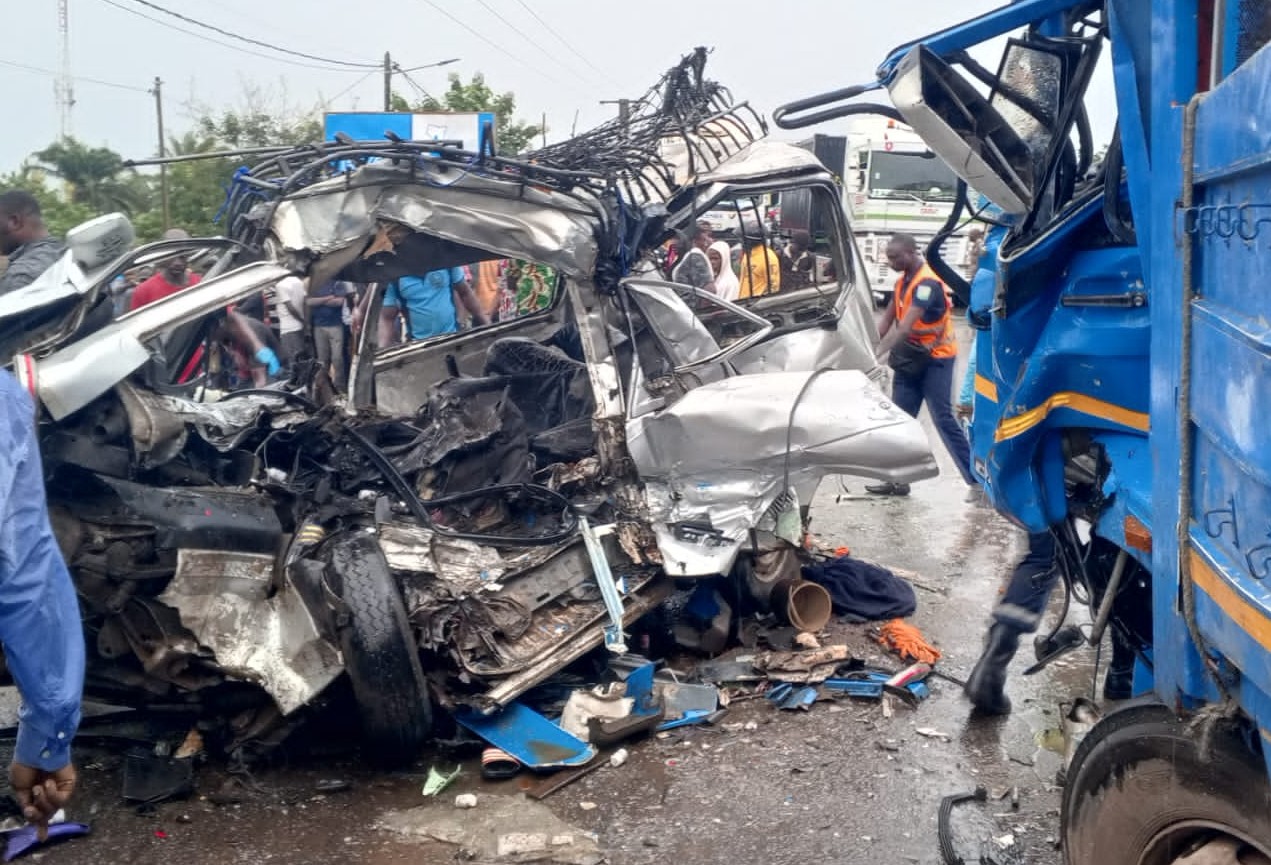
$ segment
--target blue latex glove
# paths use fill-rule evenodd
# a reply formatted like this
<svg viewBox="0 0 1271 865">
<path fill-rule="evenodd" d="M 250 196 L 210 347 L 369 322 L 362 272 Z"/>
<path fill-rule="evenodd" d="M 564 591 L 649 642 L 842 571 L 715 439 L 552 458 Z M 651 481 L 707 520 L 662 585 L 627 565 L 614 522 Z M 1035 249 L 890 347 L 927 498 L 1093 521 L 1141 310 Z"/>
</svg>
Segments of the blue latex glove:
<svg viewBox="0 0 1271 865">
<path fill-rule="evenodd" d="M 277 375 L 281 370 L 281 364 L 275 352 L 270 348 L 266 346 L 259 349 L 254 356 L 255 360 L 266 367 L 270 376 Z"/>
</svg>

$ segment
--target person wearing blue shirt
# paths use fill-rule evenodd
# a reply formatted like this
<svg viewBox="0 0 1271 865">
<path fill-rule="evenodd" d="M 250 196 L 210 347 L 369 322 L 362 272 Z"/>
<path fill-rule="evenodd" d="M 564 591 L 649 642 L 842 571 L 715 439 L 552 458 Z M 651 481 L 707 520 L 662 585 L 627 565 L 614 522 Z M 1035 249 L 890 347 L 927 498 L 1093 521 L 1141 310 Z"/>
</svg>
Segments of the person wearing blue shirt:
<svg viewBox="0 0 1271 865">
<path fill-rule="evenodd" d="M 77 595 L 50 525 L 32 400 L 11 374 L 0 369 L 0 637 L 7 665 L 22 697 L 14 756 L 9 773 L 11 788 L 28 821 L 35 824 L 43 837 L 50 817 L 66 803 L 77 781 L 69 747 L 79 725 L 85 669 L 85 647 Z"/>
<path fill-rule="evenodd" d="M 462 266 L 431 271 L 421 276 L 405 276 L 390 283 L 385 293 L 381 314 L 381 346 L 397 342 L 396 336 L 399 332 L 398 316 L 405 318 L 405 330 L 410 340 L 418 340 L 459 330 L 456 307 L 461 302 L 470 314 L 474 325 L 485 325 L 490 323 L 468 282 Z"/>
</svg>

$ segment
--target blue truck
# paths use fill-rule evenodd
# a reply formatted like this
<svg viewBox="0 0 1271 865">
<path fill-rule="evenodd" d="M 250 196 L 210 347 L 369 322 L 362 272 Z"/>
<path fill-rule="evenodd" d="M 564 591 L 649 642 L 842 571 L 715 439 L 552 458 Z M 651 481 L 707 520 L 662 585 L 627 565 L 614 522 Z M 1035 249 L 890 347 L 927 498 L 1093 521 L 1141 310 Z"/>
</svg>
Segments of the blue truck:
<svg viewBox="0 0 1271 865">
<path fill-rule="evenodd" d="M 777 124 L 795 129 L 850 114 L 879 113 L 904 119 L 960 176 L 958 209 L 945 229 L 976 215 L 986 199 L 1000 240 L 993 279 L 977 295 L 933 245 L 928 259 L 967 300 L 977 335 L 972 459 L 996 509 L 1024 529 L 1054 533 L 1069 599 L 1090 606 L 1090 624 L 1057 629 L 1037 640 L 1039 663 L 1112 630 L 1136 649 L 1135 698 L 1104 717 L 1081 742 L 1068 769 L 1062 809 L 1064 857 L 1068 865 L 1271 863 L 1271 396 L 1271 48 L 1271 3 L 1264 0 L 1022 0 L 893 50 L 869 82 L 794 102 L 777 111 Z M 1105 151 L 1097 147 L 1090 119 L 1101 75 L 1109 66 L 1118 124 Z M 882 88 L 891 98 L 887 106 L 857 99 Z M 1003 44 L 996 70 L 976 58 Z"/>
</svg>

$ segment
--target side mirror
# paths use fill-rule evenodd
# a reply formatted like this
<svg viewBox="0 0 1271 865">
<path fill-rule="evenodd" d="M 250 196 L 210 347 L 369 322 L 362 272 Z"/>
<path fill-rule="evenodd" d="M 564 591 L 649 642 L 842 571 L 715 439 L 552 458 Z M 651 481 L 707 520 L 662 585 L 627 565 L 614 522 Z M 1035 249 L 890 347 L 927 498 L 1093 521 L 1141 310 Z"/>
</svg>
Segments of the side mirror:
<svg viewBox="0 0 1271 865">
<path fill-rule="evenodd" d="M 1033 202 L 1034 164 L 1032 153 L 1026 144 L 987 99 L 942 59 L 924 45 L 916 45 L 898 64 L 888 84 L 888 90 L 894 105 L 911 127 L 921 136 L 929 148 L 970 186 L 1008 214 L 1023 215 L 1029 211 Z"/>
<path fill-rule="evenodd" d="M 135 239 L 135 231 L 128 217 L 122 213 L 115 212 L 98 217 L 76 226 L 66 233 L 65 240 L 66 247 L 70 250 L 76 263 L 87 273 L 104 267 L 129 250 Z"/>
</svg>

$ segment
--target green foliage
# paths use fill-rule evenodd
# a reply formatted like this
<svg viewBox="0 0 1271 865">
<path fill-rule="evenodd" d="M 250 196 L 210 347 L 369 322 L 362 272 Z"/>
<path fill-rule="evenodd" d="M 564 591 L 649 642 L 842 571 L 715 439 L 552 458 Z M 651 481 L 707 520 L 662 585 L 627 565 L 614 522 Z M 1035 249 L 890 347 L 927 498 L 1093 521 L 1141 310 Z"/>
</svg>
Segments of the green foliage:
<svg viewBox="0 0 1271 865">
<path fill-rule="evenodd" d="M 67 230 L 96 216 L 97 212 L 88 205 L 71 201 L 69 197 L 51 188 L 44 170 L 27 165 L 14 172 L 0 176 L 0 193 L 18 188 L 34 195 L 39 202 L 46 225 L 53 234 L 63 236 Z"/>
<path fill-rule="evenodd" d="M 122 211 L 130 216 L 140 242 L 158 239 L 164 229 L 159 171 L 147 169 L 144 173 L 125 167 L 120 155 L 106 147 L 94 147 L 67 137 L 35 153 L 28 162 L 10 174 L 0 174 L 0 191 L 21 187 L 39 199 L 47 226 L 58 235 L 105 212 Z M 167 141 L 168 156 L 210 154 L 224 150 L 299 145 L 323 140 L 322 107 L 298 108 L 288 103 L 285 92 L 249 85 L 236 106 L 216 108 L 187 104 L 192 129 Z M 166 168 L 170 224 L 202 237 L 224 233 L 226 226 L 213 223 L 235 169 L 254 160 L 250 157 L 213 157 L 171 164 Z M 496 114 L 498 152 L 513 155 L 527 151 L 544 131 L 542 126 L 514 120 L 516 100 L 513 92 L 495 93 L 478 72 L 467 82 L 453 74 L 442 99 L 429 97 L 413 104 L 394 94 L 394 110 L 428 112 L 492 112 Z"/>
<path fill-rule="evenodd" d="M 98 213 L 122 211 L 129 215 L 145 211 L 151 204 L 151 190 L 147 180 L 124 166 L 121 156 L 105 147 L 90 147 L 69 136 L 33 154 L 37 168 L 63 180 L 70 202 L 86 205 Z"/>
<path fill-rule="evenodd" d="M 481 73 L 475 73 L 467 84 L 456 74 L 450 74 L 448 87 L 441 100 L 429 95 L 412 104 L 398 94 L 393 94 L 392 105 L 396 111 L 433 112 L 492 112 L 496 114 L 496 149 L 498 153 L 510 156 L 518 155 L 529 149 L 545 132 L 544 125 L 522 122 L 515 119 L 516 100 L 513 92 L 496 93 L 489 86 Z"/>
<path fill-rule="evenodd" d="M 171 225 L 185 229 L 195 236 L 224 234 L 224 226 L 212 222 L 225 197 L 227 187 L 238 162 L 227 158 L 208 158 L 193 161 L 176 163 L 168 166 L 169 208 Z M 167 149 L 169 155 L 177 156 L 213 153 L 224 148 L 214 136 L 187 131 L 183 136 L 169 138 Z"/>
</svg>

